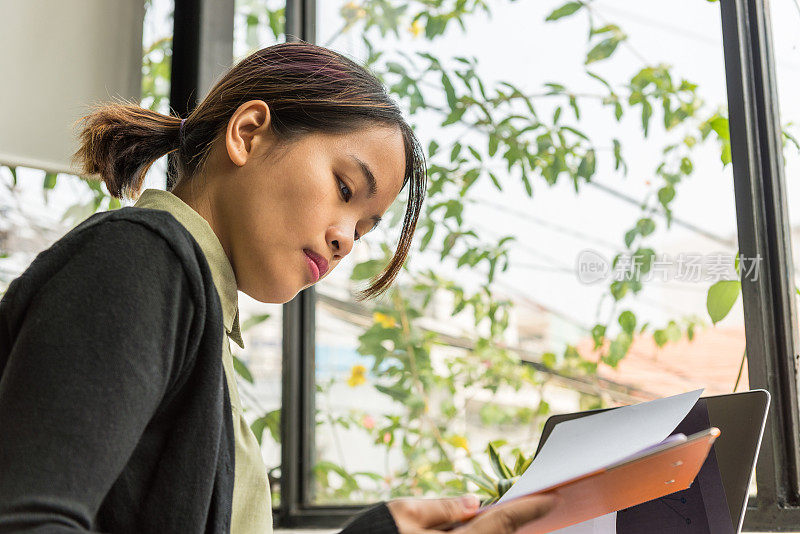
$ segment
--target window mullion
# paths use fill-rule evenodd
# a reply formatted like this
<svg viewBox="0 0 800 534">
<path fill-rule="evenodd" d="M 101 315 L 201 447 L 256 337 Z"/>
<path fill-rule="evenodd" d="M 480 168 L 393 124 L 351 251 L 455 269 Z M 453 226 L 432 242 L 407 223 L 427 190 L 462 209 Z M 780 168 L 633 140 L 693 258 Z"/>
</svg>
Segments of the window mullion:
<svg viewBox="0 0 800 534">
<path fill-rule="evenodd" d="M 723 0 L 721 4 L 724 49 L 729 109 L 729 118 L 740 252 L 742 260 L 742 287 L 750 383 L 752 387 L 763 387 L 772 393 L 772 404 L 757 469 L 759 508 L 796 504 L 799 479 L 797 388 L 795 359 L 796 349 L 796 331 L 792 275 L 793 270 L 782 163 L 781 142 L 767 6 L 763 0 Z M 758 276 L 748 276 L 744 269 L 746 261 L 756 261 Z"/>
</svg>

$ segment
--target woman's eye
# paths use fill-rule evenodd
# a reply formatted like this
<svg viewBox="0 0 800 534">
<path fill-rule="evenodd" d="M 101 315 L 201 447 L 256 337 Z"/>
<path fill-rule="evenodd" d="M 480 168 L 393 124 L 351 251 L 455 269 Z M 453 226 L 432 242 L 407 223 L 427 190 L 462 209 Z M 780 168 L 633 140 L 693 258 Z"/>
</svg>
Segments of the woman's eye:
<svg viewBox="0 0 800 534">
<path fill-rule="evenodd" d="M 352 197 L 352 193 L 346 184 L 337 176 L 337 181 L 340 186 L 339 189 L 345 202 L 349 202 Z"/>
</svg>

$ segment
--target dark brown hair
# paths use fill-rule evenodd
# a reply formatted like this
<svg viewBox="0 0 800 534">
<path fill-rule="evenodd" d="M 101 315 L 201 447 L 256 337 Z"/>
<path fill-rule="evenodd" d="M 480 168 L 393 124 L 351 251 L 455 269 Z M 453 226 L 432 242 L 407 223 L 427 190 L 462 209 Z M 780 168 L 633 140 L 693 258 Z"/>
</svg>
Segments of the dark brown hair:
<svg viewBox="0 0 800 534">
<path fill-rule="evenodd" d="M 375 124 L 399 127 L 404 141 L 406 165 L 403 186 L 410 182 L 407 206 L 400 238 L 394 255 L 383 271 L 371 279 L 368 288 L 360 292 L 358 300 L 374 297 L 386 291 L 399 272 L 408 254 L 426 190 L 426 169 L 423 151 L 417 138 L 380 81 L 366 69 L 342 55 L 325 48 L 300 41 L 275 45 L 255 52 L 231 68 L 217 83 L 206 97 L 187 117 L 181 133 L 181 119 L 145 109 L 135 104 L 104 104 L 82 120 L 81 145 L 75 156 L 76 162 L 85 174 L 98 174 L 114 197 L 137 196 L 142 186 L 145 174 L 153 162 L 166 154 L 173 153 L 179 180 L 191 179 L 203 166 L 218 135 L 224 132 L 231 116 L 242 103 L 255 99 L 264 101 L 271 109 L 271 129 L 285 143 L 312 132 L 343 133 Z"/>
</svg>

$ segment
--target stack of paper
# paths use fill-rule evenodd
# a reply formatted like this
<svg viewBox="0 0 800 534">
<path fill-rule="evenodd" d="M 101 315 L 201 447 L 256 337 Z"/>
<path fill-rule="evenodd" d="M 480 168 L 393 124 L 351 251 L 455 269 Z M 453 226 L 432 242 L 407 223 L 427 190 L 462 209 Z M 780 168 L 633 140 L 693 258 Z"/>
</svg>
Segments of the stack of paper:
<svg viewBox="0 0 800 534">
<path fill-rule="evenodd" d="M 502 503 L 515 498 L 553 488 L 591 473 L 606 469 L 624 462 L 665 441 L 698 401 L 703 390 L 697 390 L 675 396 L 630 406 L 623 407 L 560 423 L 556 425 L 535 459 L 519 479 L 497 503 Z M 556 531 L 565 534 L 607 534 L 616 532 L 614 513 Z M 685 436 L 676 436 L 671 440 L 685 440 Z"/>
</svg>

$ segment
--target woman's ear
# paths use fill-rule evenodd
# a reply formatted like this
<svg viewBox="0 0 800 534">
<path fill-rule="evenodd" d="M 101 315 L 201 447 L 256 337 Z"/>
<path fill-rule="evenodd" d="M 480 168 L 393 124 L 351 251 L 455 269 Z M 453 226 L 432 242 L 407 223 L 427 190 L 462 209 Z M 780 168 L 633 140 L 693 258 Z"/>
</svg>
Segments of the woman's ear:
<svg viewBox="0 0 800 534">
<path fill-rule="evenodd" d="M 228 121 L 225 137 L 226 150 L 232 162 L 239 167 L 243 166 L 252 155 L 260 140 L 264 140 L 269 136 L 270 110 L 267 104 L 261 100 L 250 100 L 240 105 Z"/>
</svg>

